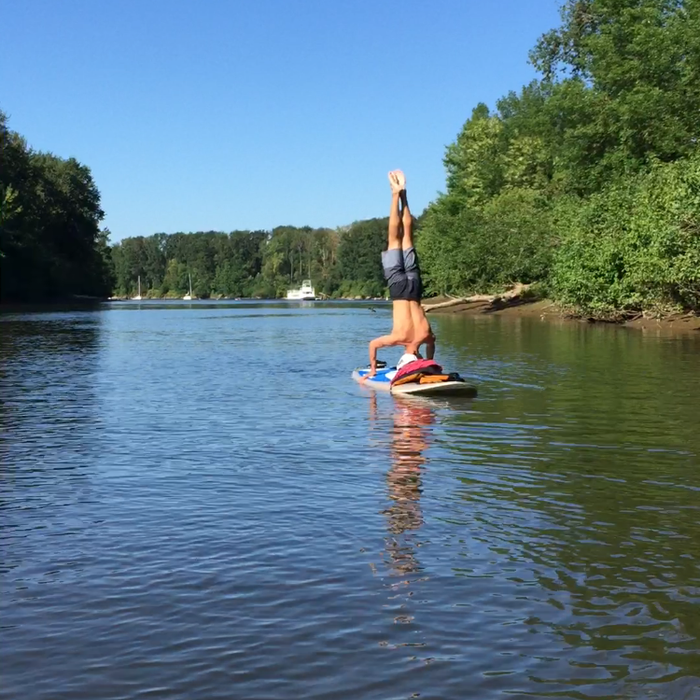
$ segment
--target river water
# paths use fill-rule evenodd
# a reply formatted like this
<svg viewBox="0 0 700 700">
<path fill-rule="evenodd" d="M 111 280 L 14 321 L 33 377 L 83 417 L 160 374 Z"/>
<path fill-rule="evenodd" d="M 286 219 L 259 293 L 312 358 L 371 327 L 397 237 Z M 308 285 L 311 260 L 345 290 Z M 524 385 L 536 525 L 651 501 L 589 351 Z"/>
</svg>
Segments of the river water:
<svg viewBox="0 0 700 700">
<path fill-rule="evenodd" d="M 390 327 L 389 307 L 357 303 L 129 303 L 76 311 L 7 313 L 0 316 L 1 481 L 0 486 L 0 697 L 25 700 L 273 698 L 700 698 L 700 336 L 665 337 L 620 328 L 497 318 L 434 317 L 440 362 L 478 385 L 478 398 L 428 402 L 380 396 L 350 381 L 352 367 L 366 363 L 366 342 Z"/>
</svg>

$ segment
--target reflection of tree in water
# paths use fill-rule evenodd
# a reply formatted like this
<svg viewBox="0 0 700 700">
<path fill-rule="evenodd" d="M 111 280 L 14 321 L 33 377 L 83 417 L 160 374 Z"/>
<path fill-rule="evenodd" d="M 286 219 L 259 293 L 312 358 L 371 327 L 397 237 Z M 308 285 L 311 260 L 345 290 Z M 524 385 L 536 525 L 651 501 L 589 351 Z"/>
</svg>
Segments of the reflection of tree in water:
<svg viewBox="0 0 700 700">
<path fill-rule="evenodd" d="M 422 489 L 422 474 L 426 460 L 424 452 L 428 445 L 429 426 L 434 422 L 434 414 L 429 406 L 410 399 L 396 399 L 393 408 L 390 442 L 391 463 L 387 475 L 388 494 L 391 504 L 383 512 L 387 519 L 387 528 L 391 536 L 387 538 L 386 551 L 390 558 L 392 570 L 401 575 L 420 571 L 420 566 L 415 557 L 415 546 L 409 534 L 421 528 L 423 517 L 420 501 Z M 376 396 L 372 396 L 372 414 L 376 417 Z"/>
<path fill-rule="evenodd" d="M 500 369 L 499 380 L 541 383 L 546 391 L 523 390 L 516 385 L 496 397 L 488 413 L 454 414 L 446 426 L 453 438 L 443 448 L 451 454 L 463 507 L 454 509 L 452 525 L 469 534 L 463 542 L 455 537 L 456 574 L 469 576 L 473 601 L 480 594 L 486 598 L 494 581 L 501 587 L 502 600 L 519 600 L 529 613 L 523 620 L 536 644 L 521 638 L 521 659 L 532 654 L 532 679 L 557 691 L 575 685 L 579 697 L 588 697 L 594 681 L 596 697 L 687 697 L 700 678 L 700 617 L 696 609 L 700 582 L 698 524 L 698 439 L 694 363 L 697 355 L 670 343 L 650 343 L 648 339 L 598 328 L 558 330 L 550 325 L 519 324 L 502 328 L 485 347 L 496 358 L 504 348 L 523 357 L 521 378 L 515 377 L 515 363 Z M 441 328 L 441 341 L 466 354 L 466 327 L 446 322 Z M 491 358 L 473 356 L 489 371 Z M 557 378 L 544 378 L 551 367 Z M 508 608 L 493 614 L 512 615 Z"/>
<path fill-rule="evenodd" d="M 103 453 L 97 377 L 101 357 L 103 314 L 81 309 L 77 311 L 53 312 L 49 315 L 30 313 L 12 316 L 0 322 L 0 351 L 3 361 L 0 371 L 0 420 L 3 426 L 3 438 L 0 444 L 0 510 L 6 537 L 3 542 L 0 566 L 7 572 L 30 562 L 33 568 L 44 564 L 32 559 L 36 550 L 46 557 L 57 557 L 45 573 L 55 579 L 61 575 L 74 575 L 78 570 L 76 562 L 82 558 L 77 522 L 90 523 L 81 504 L 94 502 L 91 481 L 97 456 Z M 46 546 L 51 534 L 61 530 L 74 535 L 55 551 Z M 12 576 L 5 581 L 12 586 Z"/>
<path fill-rule="evenodd" d="M 2 322 L 0 333 L 0 351 L 3 361 L 0 371 L 0 413 L 7 438 L 4 445 L 7 449 L 16 448 L 25 455 L 24 439 L 34 434 L 41 435 L 48 445 L 47 435 L 53 436 L 54 432 L 71 430 L 70 447 L 76 446 L 76 432 L 95 422 L 97 397 L 95 374 L 100 358 L 103 315 L 97 313 L 69 311 L 61 314 L 55 313 L 47 319 L 44 315 L 25 314 Z M 15 457 L 5 463 L 8 468 L 18 467 Z M 34 468 L 39 469 L 44 463 L 37 459 Z"/>
</svg>

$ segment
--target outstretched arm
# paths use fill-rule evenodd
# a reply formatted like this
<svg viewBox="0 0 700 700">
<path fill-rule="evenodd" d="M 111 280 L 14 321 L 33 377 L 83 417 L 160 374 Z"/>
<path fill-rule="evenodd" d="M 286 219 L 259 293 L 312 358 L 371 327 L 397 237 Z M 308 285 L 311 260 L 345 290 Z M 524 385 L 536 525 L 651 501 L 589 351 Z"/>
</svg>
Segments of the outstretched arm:
<svg viewBox="0 0 700 700">
<path fill-rule="evenodd" d="M 430 360 L 434 359 L 435 349 L 435 337 L 431 330 L 430 335 L 426 341 L 426 359 Z"/>
<path fill-rule="evenodd" d="M 376 338 L 369 342 L 370 372 L 366 375 L 365 379 L 375 376 L 377 367 L 377 352 L 379 348 L 392 346 L 402 344 L 404 339 L 394 333 Z"/>
</svg>

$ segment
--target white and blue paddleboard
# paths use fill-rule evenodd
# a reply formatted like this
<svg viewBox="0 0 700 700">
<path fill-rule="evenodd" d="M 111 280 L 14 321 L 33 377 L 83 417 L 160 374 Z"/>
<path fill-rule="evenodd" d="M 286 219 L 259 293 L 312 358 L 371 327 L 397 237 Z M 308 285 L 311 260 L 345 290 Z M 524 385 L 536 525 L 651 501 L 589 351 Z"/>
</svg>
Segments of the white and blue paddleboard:
<svg viewBox="0 0 700 700">
<path fill-rule="evenodd" d="M 430 384 L 420 384 L 416 382 L 411 382 L 391 387 L 391 382 L 397 371 L 397 367 L 383 367 L 377 369 L 375 376 L 364 381 L 361 385 L 375 389 L 391 392 L 392 394 L 411 395 L 434 396 L 440 395 L 445 396 L 475 396 L 477 392 L 473 386 L 461 381 L 449 381 Z M 359 383 L 371 370 L 367 367 L 355 369 L 352 374 L 352 378 Z"/>
</svg>

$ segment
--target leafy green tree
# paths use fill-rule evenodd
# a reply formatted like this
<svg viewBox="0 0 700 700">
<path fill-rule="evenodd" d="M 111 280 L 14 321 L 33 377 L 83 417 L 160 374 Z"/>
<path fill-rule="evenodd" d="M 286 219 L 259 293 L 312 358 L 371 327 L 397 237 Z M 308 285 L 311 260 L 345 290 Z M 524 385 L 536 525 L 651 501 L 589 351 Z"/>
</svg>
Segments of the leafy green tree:
<svg viewBox="0 0 700 700">
<path fill-rule="evenodd" d="M 562 241 L 555 255 L 552 278 L 554 292 L 563 304 L 596 317 L 616 318 L 647 309 L 666 311 L 682 308 L 700 309 L 700 151 L 691 158 L 668 164 L 656 163 L 648 173 L 613 183 L 610 187 L 586 200 L 565 203 L 566 213 L 562 218 Z"/>
<path fill-rule="evenodd" d="M 651 157 L 669 161 L 689 154 L 697 141 L 700 110 L 700 1 L 689 0 L 568 0 L 562 9 L 562 26 L 545 34 L 531 53 L 531 61 L 549 80 L 561 75 L 575 78 L 595 95 L 596 108 L 602 110 L 603 126 L 617 137 L 608 141 L 605 151 L 618 150 L 624 155 L 624 164 L 633 167 L 647 163 Z"/>
<path fill-rule="evenodd" d="M 338 246 L 338 264 L 341 280 L 352 283 L 357 290 L 369 283 L 373 292 L 371 296 L 379 295 L 384 289 L 385 285 L 381 261 L 381 253 L 386 247 L 388 218 L 375 218 L 354 223 L 341 233 Z M 354 295 L 362 295 L 361 291 Z"/>
<path fill-rule="evenodd" d="M 698 309 L 696 282 L 697 244 L 694 233 L 696 200 L 692 195 L 700 132 L 700 0 L 567 0 L 562 11 L 562 26 L 542 36 L 530 57 L 544 77 L 500 99 L 494 112 L 478 104 L 455 141 L 446 150 L 447 192 L 439 196 L 422 215 L 419 248 L 428 290 L 438 293 L 461 293 L 494 290 L 515 282 L 543 281 L 563 304 L 585 313 L 609 317 L 632 310 L 679 307 Z"/>
<path fill-rule="evenodd" d="M 32 151 L 22 137 L 8 128 L 6 115 L 0 112 L 0 242 L 2 261 L 1 287 L 3 299 L 25 300 L 77 296 L 106 296 L 111 290 L 111 272 L 106 261 L 107 242 L 98 227 L 103 215 L 100 205 L 100 194 L 87 167 L 72 158 L 63 160 L 51 154 Z"/>
<path fill-rule="evenodd" d="M 447 147 L 444 162 L 447 172 L 447 182 L 448 190 L 452 195 L 461 196 L 472 205 L 482 203 L 499 192 L 503 185 L 503 159 L 506 148 L 506 143 L 503 131 L 503 120 L 497 115 L 491 115 L 485 104 L 479 104 L 473 111 L 471 118 L 466 122 L 455 143 Z"/>
</svg>

